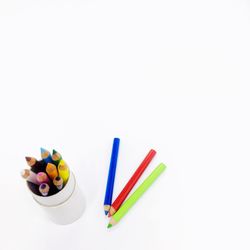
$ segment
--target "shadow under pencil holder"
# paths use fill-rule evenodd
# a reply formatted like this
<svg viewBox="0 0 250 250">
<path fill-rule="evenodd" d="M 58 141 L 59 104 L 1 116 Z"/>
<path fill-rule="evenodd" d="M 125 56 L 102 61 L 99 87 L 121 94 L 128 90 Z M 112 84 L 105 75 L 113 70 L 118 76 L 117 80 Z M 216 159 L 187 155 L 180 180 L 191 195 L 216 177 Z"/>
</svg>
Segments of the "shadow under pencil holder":
<svg viewBox="0 0 250 250">
<path fill-rule="evenodd" d="M 53 195 L 45 197 L 37 195 L 32 193 L 34 200 L 41 206 L 48 216 L 54 223 L 64 225 L 72 223 L 81 217 L 85 209 L 86 205 L 85 199 L 83 195 L 76 182 L 74 174 L 70 172 L 69 178 L 63 189 L 57 193 Z"/>
</svg>

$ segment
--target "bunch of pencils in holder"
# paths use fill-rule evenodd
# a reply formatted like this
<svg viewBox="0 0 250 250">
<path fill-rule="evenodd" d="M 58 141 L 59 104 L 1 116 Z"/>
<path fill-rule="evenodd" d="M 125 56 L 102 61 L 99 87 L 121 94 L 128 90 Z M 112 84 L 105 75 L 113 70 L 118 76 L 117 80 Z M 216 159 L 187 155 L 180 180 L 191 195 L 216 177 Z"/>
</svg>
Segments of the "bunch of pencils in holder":
<svg viewBox="0 0 250 250">
<path fill-rule="evenodd" d="M 167 166 L 163 163 L 160 163 L 151 173 L 137 189 L 129 196 L 131 191 L 156 154 L 155 150 L 151 149 L 141 163 L 129 180 L 120 193 L 114 201 L 112 200 L 116 171 L 120 141 L 120 138 L 114 138 L 109 169 L 108 177 L 104 202 L 104 209 L 105 215 L 108 215 L 108 217 L 111 217 L 109 222 L 108 227 L 109 228 L 117 224 L 125 215 L 130 209 L 165 170 Z"/>
<path fill-rule="evenodd" d="M 62 158 L 61 154 L 54 150 L 53 149 L 52 156 L 49 151 L 41 147 L 41 160 L 37 160 L 36 158 L 32 157 L 25 157 L 27 163 L 30 168 L 29 169 L 25 169 L 21 172 L 21 176 L 25 179 L 30 190 L 35 194 L 41 196 L 50 196 L 55 194 L 62 190 L 66 184 L 68 180 L 70 172 L 69 168 L 65 161 Z"/>
</svg>

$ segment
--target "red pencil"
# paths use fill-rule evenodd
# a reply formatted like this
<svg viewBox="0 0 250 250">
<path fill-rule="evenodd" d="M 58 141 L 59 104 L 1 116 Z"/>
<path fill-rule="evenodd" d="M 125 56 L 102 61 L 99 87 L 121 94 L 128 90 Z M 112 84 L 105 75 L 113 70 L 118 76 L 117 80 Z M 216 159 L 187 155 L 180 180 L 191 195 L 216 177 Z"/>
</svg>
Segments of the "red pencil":
<svg viewBox="0 0 250 250">
<path fill-rule="evenodd" d="M 111 206 L 109 212 L 109 217 L 116 213 L 116 212 L 120 207 L 140 177 L 149 164 L 153 158 L 155 156 L 156 152 L 155 150 L 151 149 L 147 155 L 134 173 L 121 192 Z"/>
</svg>

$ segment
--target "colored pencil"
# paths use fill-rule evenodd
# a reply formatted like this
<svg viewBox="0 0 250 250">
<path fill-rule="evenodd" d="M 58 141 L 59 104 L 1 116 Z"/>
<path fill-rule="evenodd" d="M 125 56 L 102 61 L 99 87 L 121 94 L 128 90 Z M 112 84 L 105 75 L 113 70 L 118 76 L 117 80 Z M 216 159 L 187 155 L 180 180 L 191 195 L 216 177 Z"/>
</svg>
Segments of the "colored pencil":
<svg viewBox="0 0 250 250">
<path fill-rule="evenodd" d="M 43 196 L 47 196 L 49 192 L 50 188 L 50 187 L 47 183 L 43 183 L 39 186 L 39 190 L 42 195 Z"/>
<path fill-rule="evenodd" d="M 53 149 L 52 156 L 53 163 L 54 163 L 57 167 L 59 163 L 62 158 L 61 154 L 57 152 L 57 151 Z"/>
<path fill-rule="evenodd" d="M 32 169 L 26 169 L 21 172 L 22 177 L 26 180 L 28 187 L 34 194 L 46 196 L 51 196 L 61 191 L 68 180 L 70 172 L 69 168 L 65 161 L 63 161 L 60 153 L 53 149 L 52 156 L 48 150 L 41 148 L 41 152 L 42 160 L 37 160 L 36 158 L 27 156 L 25 158 L 28 165 Z M 60 170 L 60 176 L 58 175 Z M 59 167 L 59 172 L 58 169 L 58 165 Z M 47 188 L 49 185 L 49 189 Z"/>
<path fill-rule="evenodd" d="M 38 161 L 36 158 L 32 157 L 25 157 L 27 163 L 31 168 L 31 169 L 34 173 L 43 172 L 44 172 L 46 167 L 46 162 L 45 164 L 44 160 L 42 160 Z"/>
<path fill-rule="evenodd" d="M 29 156 L 25 157 L 26 160 L 28 165 L 31 167 L 33 167 L 36 163 L 37 162 L 36 158 L 32 157 L 27 157 Z"/>
<path fill-rule="evenodd" d="M 42 172 L 38 172 L 40 173 L 37 173 L 37 181 L 40 183 L 38 184 L 46 183 L 50 183 L 50 181 L 46 173 Z"/>
<path fill-rule="evenodd" d="M 33 171 L 26 169 L 24 169 L 21 173 L 21 175 L 25 180 L 33 183 L 37 185 L 41 185 L 40 184 L 37 180 L 37 173 L 36 175 Z"/>
<path fill-rule="evenodd" d="M 113 191 L 115 179 L 115 175 L 116 171 L 118 157 L 120 140 L 119 138 L 114 138 L 113 143 L 112 151 L 109 169 L 108 177 L 107 181 L 105 197 L 104 202 L 104 209 L 105 215 L 107 215 L 110 209 L 110 208 L 112 201 Z"/>
<path fill-rule="evenodd" d="M 126 198 L 145 170 L 153 158 L 155 156 L 156 152 L 155 150 L 151 149 L 147 155 L 134 173 L 123 189 L 114 202 L 113 202 L 109 211 L 109 217 L 113 215 L 120 207 Z"/>
<path fill-rule="evenodd" d="M 41 148 L 41 156 L 43 160 L 47 163 L 53 163 L 53 161 L 51 155 L 49 151 L 43 148 Z"/>
<path fill-rule="evenodd" d="M 162 163 L 158 165 L 154 170 L 145 180 L 135 191 L 123 204 L 120 208 L 111 218 L 109 222 L 108 227 L 109 228 L 113 226 L 119 222 L 129 210 L 138 200 L 145 192 L 154 182 L 162 173 L 166 168 L 166 166 Z"/>
<path fill-rule="evenodd" d="M 50 163 L 48 163 L 46 167 L 46 171 L 52 181 L 53 181 L 54 178 L 58 176 L 58 172 L 56 166 L 54 164 Z"/>
<path fill-rule="evenodd" d="M 69 168 L 65 161 L 63 160 L 62 159 L 59 163 L 58 168 L 59 175 L 63 180 L 63 184 L 65 185 L 67 183 L 69 176 L 70 173 Z"/>
<path fill-rule="evenodd" d="M 59 176 L 58 176 L 54 178 L 53 183 L 57 188 L 59 190 L 61 190 L 63 187 L 63 179 Z"/>
</svg>

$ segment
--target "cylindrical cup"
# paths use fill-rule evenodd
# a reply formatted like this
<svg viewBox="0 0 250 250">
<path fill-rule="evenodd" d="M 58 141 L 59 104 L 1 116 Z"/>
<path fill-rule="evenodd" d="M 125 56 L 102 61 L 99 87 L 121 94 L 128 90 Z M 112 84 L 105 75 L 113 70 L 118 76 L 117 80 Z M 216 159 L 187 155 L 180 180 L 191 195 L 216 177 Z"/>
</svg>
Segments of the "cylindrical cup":
<svg viewBox="0 0 250 250">
<path fill-rule="evenodd" d="M 86 205 L 84 197 L 81 191 L 76 183 L 75 175 L 71 172 L 69 178 L 66 184 L 61 191 L 55 194 L 47 197 L 37 195 L 32 193 L 34 199 L 44 210 L 48 216 L 54 223 L 64 225 L 72 223 L 82 216 L 81 215 L 84 211 Z"/>
</svg>

